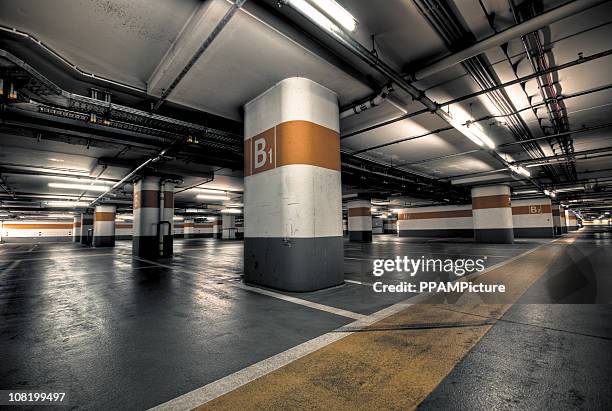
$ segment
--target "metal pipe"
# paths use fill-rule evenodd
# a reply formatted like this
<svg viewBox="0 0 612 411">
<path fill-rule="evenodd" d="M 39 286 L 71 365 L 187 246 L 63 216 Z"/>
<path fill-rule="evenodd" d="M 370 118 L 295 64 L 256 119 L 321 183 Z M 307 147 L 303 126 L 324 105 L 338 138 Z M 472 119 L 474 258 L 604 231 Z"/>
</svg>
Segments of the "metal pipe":
<svg viewBox="0 0 612 411">
<path fill-rule="evenodd" d="M 351 107 L 340 112 L 340 120 L 362 112 L 373 107 L 380 105 L 388 96 L 393 90 L 392 85 L 384 86 L 382 90 L 371 98 L 364 102 L 355 105 Z"/>
<path fill-rule="evenodd" d="M 580 57 L 577 59 L 557 66 L 551 67 L 541 72 L 531 74 L 491 87 L 450 100 L 440 103 L 440 107 L 444 107 L 467 100 L 498 90 L 528 81 L 540 75 L 559 71 L 582 64 L 611 55 L 612 55 L 612 48 L 608 50 L 585 57 Z M 423 114 L 430 112 L 429 110 L 423 109 L 394 118 L 341 136 L 341 139 L 352 137 L 390 124 Z M 530 107 L 510 114 L 517 114 L 522 111 L 529 109 Z"/>
<path fill-rule="evenodd" d="M 417 71 L 411 76 L 414 81 L 421 80 L 455 65 L 460 63 L 485 51 L 540 29 L 555 22 L 577 14 L 603 3 L 609 0 L 575 0 L 563 5 L 562 5 L 500 32 L 477 42 L 473 45 L 439 60 Z"/>
<path fill-rule="evenodd" d="M 162 94 L 151 110 L 156 111 L 165 101 L 180 82 L 209 47 L 238 10 L 242 7 L 246 0 L 236 0 L 231 6 L 230 8 L 216 25 L 208 36 L 196 51 L 189 61 L 184 67 L 178 75 L 167 88 L 163 90 Z"/>
<path fill-rule="evenodd" d="M 34 36 L 26 32 L 13 28 L 1 25 L 0 26 L 0 31 L 3 31 L 23 37 L 29 40 L 53 56 L 76 72 L 80 75 L 106 83 L 128 89 L 140 93 L 146 94 L 148 90 L 110 79 L 97 74 L 84 71 L 75 64 L 74 64 L 57 52 Z"/>
</svg>

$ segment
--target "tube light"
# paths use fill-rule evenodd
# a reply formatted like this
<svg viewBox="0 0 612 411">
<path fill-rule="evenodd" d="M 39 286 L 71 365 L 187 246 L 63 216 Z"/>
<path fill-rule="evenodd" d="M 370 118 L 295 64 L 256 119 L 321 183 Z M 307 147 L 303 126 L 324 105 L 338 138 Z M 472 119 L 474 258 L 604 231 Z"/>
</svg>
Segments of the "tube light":
<svg viewBox="0 0 612 411">
<path fill-rule="evenodd" d="M 522 175 L 526 177 L 530 177 L 531 175 L 529 171 L 525 168 L 521 166 L 509 165 L 510 170 L 518 174 Z"/>
<path fill-rule="evenodd" d="M 89 191 L 103 192 L 108 190 L 108 187 L 104 186 L 97 185 L 81 184 L 57 183 L 49 183 L 48 186 L 53 188 L 74 189 Z"/>
<path fill-rule="evenodd" d="M 242 209 L 234 208 L 228 208 L 220 210 L 221 213 L 226 214 L 242 214 Z"/>
<path fill-rule="evenodd" d="M 230 197 L 226 196 L 217 195 L 199 194 L 201 195 L 196 195 L 197 200 L 198 199 L 207 200 L 221 200 L 219 201 L 226 200 L 230 200 Z"/>
<path fill-rule="evenodd" d="M 184 218 L 179 216 L 174 216 L 173 219 L 173 221 L 184 221 Z"/>
<path fill-rule="evenodd" d="M 52 207 L 85 207 L 89 205 L 89 203 L 88 202 L 68 201 L 49 201 L 48 203 L 47 201 L 47 206 Z"/>
<path fill-rule="evenodd" d="M 485 146 L 491 149 L 495 149 L 495 144 L 482 130 L 478 129 L 477 124 L 466 121 L 467 125 L 461 121 L 454 118 L 448 113 L 442 110 L 437 110 L 442 116 L 445 119 L 455 128 L 459 131 L 466 137 L 476 144 L 480 146 Z"/>
<path fill-rule="evenodd" d="M 326 30 L 331 31 L 335 31 L 339 29 L 335 24 L 316 8 L 304 0 L 288 0 L 288 3 L 302 14 L 311 19 L 315 23 Z"/>
<path fill-rule="evenodd" d="M 336 22 L 346 29 L 352 32 L 355 31 L 357 23 L 355 18 L 344 8 L 334 0 L 311 0 L 312 3 L 330 17 Z"/>
</svg>

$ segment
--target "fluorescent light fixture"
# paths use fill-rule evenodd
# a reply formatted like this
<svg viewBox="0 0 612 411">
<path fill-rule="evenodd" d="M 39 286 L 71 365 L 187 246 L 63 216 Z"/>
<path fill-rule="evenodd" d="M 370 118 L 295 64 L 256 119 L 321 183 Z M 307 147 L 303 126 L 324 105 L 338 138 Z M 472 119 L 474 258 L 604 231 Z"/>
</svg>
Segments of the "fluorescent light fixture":
<svg viewBox="0 0 612 411">
<path fill-rule="evenodd" d="M 371 207 L 371 212 L 376 212 L 379 210 L 375 207 Z"/>
<path fill-rule="evenodd" d="M 174 216 L 173 219 L 173 221 L 184 221 L 184 218 L 180 216 Z"/>
<path fill-rule="evenodd" d="M 72 214 L 48 214 L 47 217 L 52 218 L 72 218 L 75 216 Z"/>
<path fill-rule="evenodd" d="M 196 187 L 196 188 L 191 189 L 200 193 L 205 194 L 215 194 L 217 195 L 222 194 L 226 194 L 225 192 L 226 190 L 217 189 L 203 188 Z"/>
<path fill-rule="evenodd" d="M 302 14 L 313 21 L 316 24 L 326 30 L 332 32 L 340 29 L 336 25 L 316 8 L 304 0 L 288 0 L 288 3 L 294 8 Z"/>
<path fill-rule="evenodd" d="M 226 214 L 242 214 L 242 209 L 234 208 L 228 208 L 220 210 L 221 213 Z"/>
<path fill-rule="evenodd" d="M 64 160 L 63 159 L 53 158 L 48 158 L 48 160 L 55 162 L 64 162 Z"/>
<path fill-rule="evenodd" d="M 229 208 L 241 208 L 245 205 L 242 203 L 231 203 L 224 205 Z"/>
<path fill-rule="evenodd" d="M 310 0 L 311 2 L 330 17 L 336 22 L 346 29 L 352 32 L 356 29 L 357 22 L 355 18 L 344 8 L 334 0 Z"/>
<path fill-rule="evenodd" d="M 83 184 L 88 183 L 94 183 L 97 185 L 112 185 L 119 181 L 98 180 L 90 178 L 85 177 L 81 178 L 75 177 L 50 176 L 49 176 L 44 177 L 59 179 L 63 181 L 67 181 L 79 183 Z"/>
<path fill-rule="evenodd" d="M 547 196 L 552 197 L 550 198 L 554 198 L 556 197 L 556 193 L 554 191 L 550 191 L 545 189 L 544 191 L 543 189 L 543 193 Z"/>
<path fill-rule="evenodd" d="M 529 171 L 525 168 L 521 166 L 509 165 L 510 170 L 518 174 L 522 175 L 526 177 L 530 177 L 531 175 Z"/>
<path fill-rule="evenodd" d="M 526 194 L 535 194 L 540 192 L 537 190 L 522 190 L 520 191 L 514 191 L 513 193 L 517 195 Z"/>
<path fill-rule="evenodd" d="M 479 129 L 477 124 L 473 123 L 469 120 L 465 123 L 452 117 L 450 114 L 442 110 L 438 110 L 438 113 L 441 113 L 442 117 L 446 120 L 466 137 L 476 144 L 480 146 L 485 146 L 491 149 L 495 149 L 495 144 L 483 131 Z"/>
<path fill-rule="evenodd" d="M 81 184 L 59 183 L 49 183 L 48 186 L 53 188 L 74 189 L 89 191 L 103 192 L 108 190 L 108 187 L 104 186 L 97 185 Z"/>
<path fill-rule="evenodd" d="M 219 195 L 199 194 L 201 195 L 196 195 L 197 200 L 198 199 L 205 200 L 216 200 L 221 201 L 226 200 L 230 200 L 230 197 L 226 196 Z"/>
<path fill-rule="evenodd" d="M 88 202 L 68 201 L 49 201 L 48 203 L 47 201 L 47 206 L 52 207 L 85 207 L 89 205 L 89 203 Z"/>
</svg>

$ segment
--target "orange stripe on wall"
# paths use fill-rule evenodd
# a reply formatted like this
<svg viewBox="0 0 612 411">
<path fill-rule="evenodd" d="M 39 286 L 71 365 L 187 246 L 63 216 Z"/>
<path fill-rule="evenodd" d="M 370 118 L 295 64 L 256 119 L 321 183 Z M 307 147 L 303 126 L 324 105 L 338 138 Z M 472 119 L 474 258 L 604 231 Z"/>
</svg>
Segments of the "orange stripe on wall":
<svg viewBox="0 0 612 411">
<path fill-rule="evenodd" d="M 67 224 L 61 224 L 56 224 L 3 224 L 3 229 L 73 229 L 73 223 Z"/>
<path fill-rule="evenodd" d="M 129 229 L 133 228 L 133 225 L 131 224 L 116 224 L 116 228 L 128 229 L 129 227 Z"/>
<path fill-rule="evenodd" d="M 472 210 L 468 209 L 466 210 L 456 210 L 442 211 L 420 212 L 403 213 L 399 214 L 399 219 L 402 220 L 432 219 L 443 218 L 457 218 L 472 217 Z"/>
<path fill-rule="evenodd" d="M 472 198 L 472 209 L 477 209 L 500 208 L 509 208 L 511 205 L 510 200 L 510 196 L 505 194 L 500 195 L 496 195 L 476 197 Z"/>
<path fill-rule="evenodd" d="M 244 175 L 247 176 L 272 169 L 277 167 L 295 164 L 302 164 L 316 166 L 340 171 L 340 144 L 339 133 L 320 125 L 307 121 L 295 120 L 281 123 L 249 139 L 244 142 L 245 158 L 244 162 L 245 170 Z M 255 168 L 257 164 L 261 165 Z"/>
<path fill-rule="evenodd" d="M 113 212 L 96 212 L 94 217 L 94 221 L 114 221 L 115 219 L 115 213 Z"/>
<path fill-rule="evenodd" d="M 524 206 L 512 206 L 512 214 L 514 215 L 537 214 L 541 214 L 552 213 L 552 209 L 550 205 L 546 204 L 540 204 L 542 205 Z M 537 207 L 533 210 L 532 207 Z"/>
<path fill-rule="evenodd" d="M 370 216 L 371 216 L 371 209 L 368 207 L 357 207 L 355 208 L 349 208 L 348 211 L 348 217 Z"/>
</svg>

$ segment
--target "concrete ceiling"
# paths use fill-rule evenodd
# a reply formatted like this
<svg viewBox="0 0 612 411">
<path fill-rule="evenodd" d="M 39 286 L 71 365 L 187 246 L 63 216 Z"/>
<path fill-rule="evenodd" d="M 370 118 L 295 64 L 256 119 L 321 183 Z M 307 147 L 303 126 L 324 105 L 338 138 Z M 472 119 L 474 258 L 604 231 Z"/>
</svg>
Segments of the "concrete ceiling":
<svg viewBox="0 0 612 411">
<path fill-rule="evenodd" d="M 161 96 L 231 5 L 228 0 L 146 0 L 56 0 L 52 7 L 35 0 L 0 0 L 0 25 L 29 33 L 82 70 L 144 90 L 140 97 L 119 89 L 116 103 L 144 107 Z M 305 76 L 337 92 L 343 108 L 370 96 L 387 79 L 361 62 L 331 38 L 285 6 L 278 11 L 273 0 L 252 0 L 238 12 L 167 98 L 170 105 L 203 113 L 211 113 L 240 123 L 242 105 L 286 76 Z M 479 148 L 455 129 L 433 132 L 449 125 L 429 112 L 342 139 L 342 150 L 408 171 L 442 180 L 455 176 L 499 169 L 500 163 L 484 151 L 428 162 L 424 160 L 475 150 Z M 354 37 L 398 72 L 410 73 L 451 52 L 412 0 L 378 1 L 375 9 L 369 0 L 355 0 L 343 2 L 359 23 Z M 136 162 L 155 151 L 151 149 L 124 149 L 120 146 L 76 146 L 69 142 L 23 139 L 5 130 L 1 137 L 0 163 L 80 170 L 92 177 L 121 179 L 130 169 L 117 165 L 101 168 L 97 159 L 110 158 Z M 601 125 L 612 119 L 611 88 L 577 97 L 570 96 L 612 84 L 612 57 L 608 56 L 554 73 L 557 89 L 564 99 L 570 130 Z M 548 26 L 540 34 L 550 66 L 559 65 L 609 49 L 612 36 L 612 2 L 608 2 Z M 495 34 L 483 10 L 495 14 L 493 25 L 498 31 L 516 24 L 506 0 L 449 1 L 460 22 L 477 40 Z M 498 146 L 517 141 L 502 114 L 485 94 L 444 108 L 455 116 L 473 119 L 495 116 L 478 123 Z M 438 104 L 482 89 L 461 63 L 414 83 Z M 420 110 L 425 107 L 397 89 L 384 104 L 341 121 L 341 135 L 353 134 L 369 126 Z M 505 56 L 501 47 L 494 47 L 481 55 L 500 83 L 533 73 L 520 38 L 508 42 Z M 2 32 L 0 46 L 55 80 L 58 71 L 70 71 L 64 64 L 25 38 Z M 505 89 L 510 103 L 517 111 L 532 137 L 543 136 L 541 124 L 532 109 L 521 110 L 542 101 L 535 79 Z M 229 178 L 226 184 L 239 186 L 240 170 L 216 167 L 203 161 L 191 163 L 177 160 L 167 166 L 204 174 L 210 172 Z M 610 147 L 610 128 L 572 135 L 575 152 Z M 593 171 L 607 168 L 606 158 L 577 160 L 578 179 L 604 177 L 610 173 Z M 49 191 L 29 177 L 2 173 L 15 191 L 40 192 Z M 498 149 L 517 160 L 526 160 L 532 157 L 517 144 Z M 205 177 L 186 173 L 184 186 L 194 185 Z M 543 156 L 558 154 L 544 140 L 539 144 Z M 542 4 L 544 12 L 566 2 L 545 0 Z M 545 118 L 545 108 L 538 109 L 538 117 Z M 62 156 L 62 165 L 49 159 Z M 187 194 L 181 194 L 180 200 L 189 203 Z"/>
</svg>

